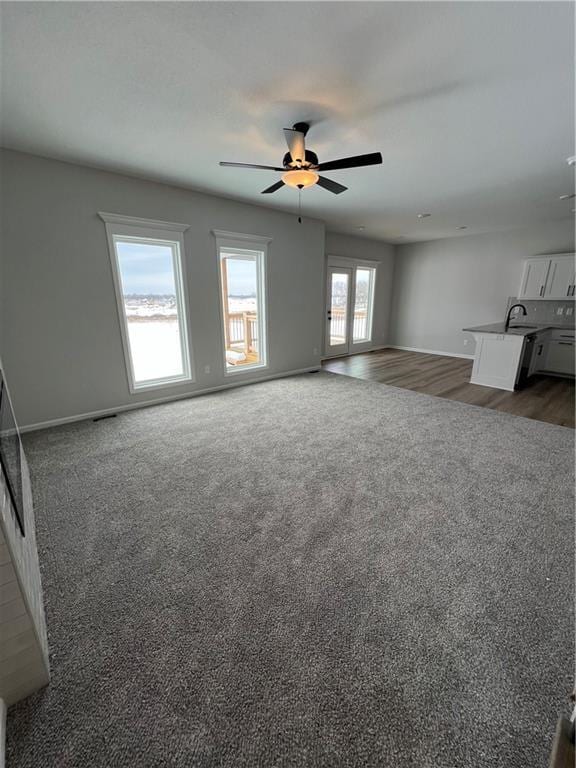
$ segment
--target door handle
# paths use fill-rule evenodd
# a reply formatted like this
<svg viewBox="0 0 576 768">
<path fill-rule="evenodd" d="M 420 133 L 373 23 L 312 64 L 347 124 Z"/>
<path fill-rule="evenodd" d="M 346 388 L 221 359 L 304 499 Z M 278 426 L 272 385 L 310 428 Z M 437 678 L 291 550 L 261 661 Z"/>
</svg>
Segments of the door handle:
<svg viewBox="0 0 576 768">
<path fill-rule="evenodd" d="M 568 287 L 566 296 L 571 296 L 572 287 L 570 284 Z"/>
<path fill-rule="evenodd" d="M 540 290 L 539 294 L 542 298 L 543 295 L 544 287 L 543 284 L 540 288 Z"/>
</svg>

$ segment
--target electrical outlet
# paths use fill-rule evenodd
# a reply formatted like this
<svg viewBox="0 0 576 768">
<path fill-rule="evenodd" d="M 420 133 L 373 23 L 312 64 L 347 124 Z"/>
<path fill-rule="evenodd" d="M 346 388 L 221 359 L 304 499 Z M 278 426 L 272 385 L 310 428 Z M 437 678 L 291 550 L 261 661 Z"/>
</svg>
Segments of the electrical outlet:
<svg viewBox="0 0 576 768">
<path fill-rule="evenodd" d="M 468 345 L 468 339 L 464 339 L 463 343 L 465 347 L 466 346 Z"/>
<path fill-rule="evenodd" d="M 317 348 L 313 348 L 313 355 L 318 355 L 318 350 Z"/>
<path fill-rule="evenodd" d="M 209 375 L 211 370 L 209 365 L 205 365 L 204 368 L 204 374 Z"/>
</svg>

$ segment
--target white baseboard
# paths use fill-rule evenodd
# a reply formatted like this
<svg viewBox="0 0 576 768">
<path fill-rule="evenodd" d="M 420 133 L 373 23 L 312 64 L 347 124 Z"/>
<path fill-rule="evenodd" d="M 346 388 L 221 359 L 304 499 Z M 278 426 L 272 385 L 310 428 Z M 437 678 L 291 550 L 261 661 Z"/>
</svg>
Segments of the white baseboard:
<svg viewBox="0 0 576 768">
<path fill-rule="evenodd" d="M 474 360 L 474 355 L 427 349 L 396 345 L 392 345 L 388 344 L 387 348 L 428 354 Z"/>
<path fill-rule="evenodd" d="M 29 432 L 110 415 L 126 411 L 149 407 L 173 401 L 187 399 L 219 391 L 290 376 L 319 371 L 322 368 L 318 365 L 249 379 L 201 389 L 186 393 L 168 396 L 152 400 L 121 405 L 114 408 L 109 408 L 40 422 L 19 427 L 21 433 Z"/>
</svg>

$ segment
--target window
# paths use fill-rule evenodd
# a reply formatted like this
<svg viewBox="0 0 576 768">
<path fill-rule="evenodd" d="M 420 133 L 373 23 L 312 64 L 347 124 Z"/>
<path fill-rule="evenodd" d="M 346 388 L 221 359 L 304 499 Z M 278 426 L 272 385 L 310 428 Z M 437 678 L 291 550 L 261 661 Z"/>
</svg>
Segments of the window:
<svg viewBox="0 0 576 768">
<path fill-rule="evenodd" d="M 265 259 L 268 240 L 263 238 L 254 239 L 250 236 L 217 234 L 218 261 L 220 282 L 224 349 L 225 372 L 231 374 L 267 366 L 267 353 L 265 311 Z"/>
<path fill-rule="evenodd" d="M 354 306 L 353 329 L 352 339 L 353 343 L 363 343 L 371 341 L 372 325 L 373 297 L 375 277 L 375 269 L 371 268 L 363 268 L 357 267 L 355 270 L 355 283 Z"/>
<path fill-rule="evenodd" d="M 120 217 L 110 214 L 100 214 L 106 223 L 113 269 L 129 383 L 132 391 L 176 384 L 192 380 L 188 341 L 182 259 L 183 245 L 182 233 L 187 226 Z"/>
</svg>

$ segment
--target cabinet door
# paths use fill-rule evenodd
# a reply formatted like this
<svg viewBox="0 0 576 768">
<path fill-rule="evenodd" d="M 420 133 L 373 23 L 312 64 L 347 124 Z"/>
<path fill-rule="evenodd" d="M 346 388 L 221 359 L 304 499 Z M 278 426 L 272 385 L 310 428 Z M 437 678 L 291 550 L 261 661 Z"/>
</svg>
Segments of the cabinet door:
<svg viewBox="0 0 576 768">
<path fill-rule="evenodd" d="M 550 341 L 547 352 L 545 370 L 550 372 L 573 375 L 575 371 L 574 367 L 575 363 L 574 346 L 574 342 Z"/>
<path fill-rule="evenodd" d="M 529 367 L 528 375 L 530 376 L 544 369 L 550 333 L 546 331 L 538 334 L 534 338 L 532 344 L 532 349 L 533 349 Z"/>
<path fill-rule="evenodd" d="M 571 257 L 564 257 L 560 258 L 552 258 L 551 260 L 545 292 L 545 297 L 551 299 L 563 299 L 572 296 L 575 272 L 574 265 L 574 259 Z"/>
<path fill-rule="evenodd" d="M 524 262 L 524 267 L 520 289 L 518 298 L 534 299 L 543 298 L 550 264 L 550 259 L 529 259 Z"/>
</svg>

